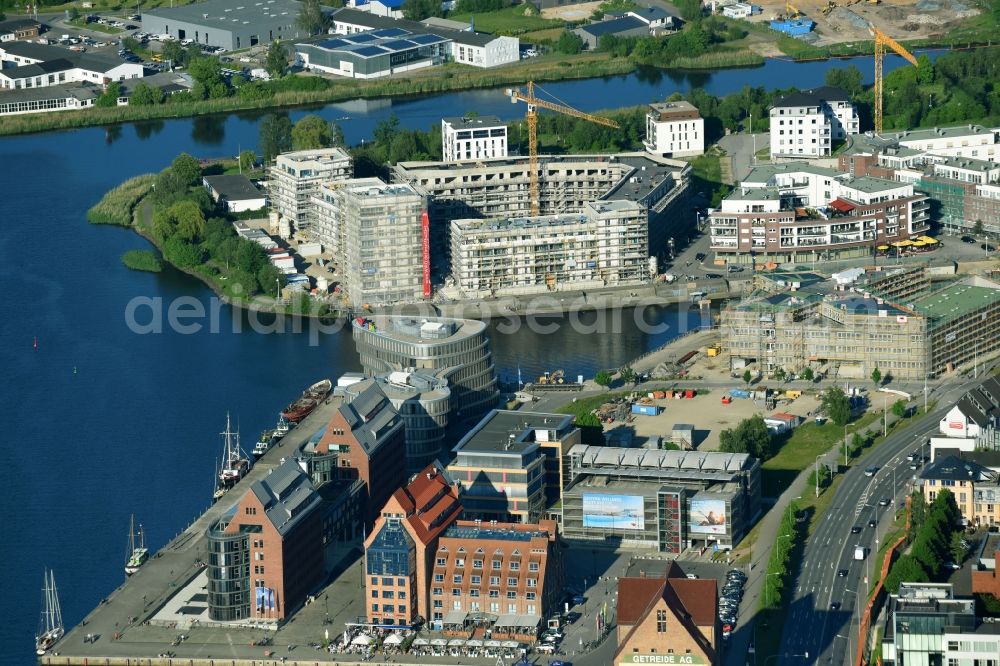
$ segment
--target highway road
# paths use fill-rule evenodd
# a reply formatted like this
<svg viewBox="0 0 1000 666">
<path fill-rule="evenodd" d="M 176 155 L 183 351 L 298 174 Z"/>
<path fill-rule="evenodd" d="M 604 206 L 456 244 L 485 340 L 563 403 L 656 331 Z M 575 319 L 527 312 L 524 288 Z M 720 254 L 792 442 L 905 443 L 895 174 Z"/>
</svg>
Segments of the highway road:
<svg viewBox="0 0 1000 666">
<path fill-rule="evenodd" d="M 857 648 L 860 615 L 863 610 L 868 588 L 865 581 L 877 578 L 879 563 L 874 556 L 882 544 L 895 510 L 900 507 L 918 472 L 911 469 L 907 456 L 921 448 L 927 437 L 937 432 L 939 421 L 961 395 L 982 380 L 970 380 L 962 384 L 947 387 L 934 397 L 938 405 L 930 415 L 898 430 L 848 471 L 836 490 L 831 504 L 807 542 L 783 630 L 778 666 L 800 666 L 804 664 L 849 664 Z M 858 544 L 866 549 L 864 560 L 855 560 L 855 548 Z M 894 500 L 889 507 L 878 506 L 883 497 Z M 871 467 L 879 469 L 873 476 L 868 476 L 865 470 Z M 929 451 L 925 446 L 923 454 L 929 457 Z"/>
</svg>

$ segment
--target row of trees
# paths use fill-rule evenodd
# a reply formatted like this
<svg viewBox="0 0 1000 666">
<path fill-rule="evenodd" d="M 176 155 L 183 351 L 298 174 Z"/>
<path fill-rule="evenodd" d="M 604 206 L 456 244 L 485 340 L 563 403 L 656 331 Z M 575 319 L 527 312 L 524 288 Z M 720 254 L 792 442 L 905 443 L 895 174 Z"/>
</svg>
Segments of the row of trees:
<svg viewBox="0 0 1000 666">
<path fill-rule="evenodd" d="M 269 262 L 262 248 L 257 244 L 237 236 L 229 220 L 218 214 L 215 204 L 200 183 L 202 172 L 201 164 L 192 156 L 182 152 L 167 169 L 158 173 L 155 187 L 150 197 L 152 204 L 152 232 L 168 261 L 183 269 L 196 269 L 211 260 L 214 269 L 224 273 L 231 288 L 238 285 L 237 291 L 245 297 L 279 288 L 284 282 L 284 275 Z"/>
<path fill-rule="evenodd" d="M 763 594 L 760 599 L 760 609 L 777 608 L 782 607 L 782 596 L 786 586 L 791 582 L 790 569 L 791 560 L 794 549 L 798 547 L 804 524 L 797 521 L 798 511 L 797 505 L 792 501 L 784 512 L 779 526 L 778 535 L 773 546 L 763 581 Z"/>
<path fill-rule="evenodd" d="M 914 492 L 911 497 L 911 527 L 908 537 L 910 544 L 909 552 L 903 554 L 892 564 L 885 582 L 886 588 L 892 593 L 897 593 L 901 582 L 921 582 L 936 581 L 943 577 L 945 563 L 951 561 L 960 562 L 967 554 L 960 527 L 961 513 L 956 504 L 953 494 L 948 489 L 941 489 L 931 504 L 927 505 L 921 492 Z"/>
</svg>

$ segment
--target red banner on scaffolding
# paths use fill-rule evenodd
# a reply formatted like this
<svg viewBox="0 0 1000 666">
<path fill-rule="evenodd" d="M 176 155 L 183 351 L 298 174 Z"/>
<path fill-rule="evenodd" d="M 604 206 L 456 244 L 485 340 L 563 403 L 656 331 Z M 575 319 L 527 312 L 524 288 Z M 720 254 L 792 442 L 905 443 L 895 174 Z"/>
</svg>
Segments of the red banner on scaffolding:
<svg viewBox="0 0 1000 666">
<path fill-rule="evenodd" d="M 431 294 L 430 246 L 430 241 L 429 218 L 428 212 L 424 210 L 421 215 L 422 225 L 422 251 L 423 273 L 423 298 L 430 298 Z"/>
</svg>

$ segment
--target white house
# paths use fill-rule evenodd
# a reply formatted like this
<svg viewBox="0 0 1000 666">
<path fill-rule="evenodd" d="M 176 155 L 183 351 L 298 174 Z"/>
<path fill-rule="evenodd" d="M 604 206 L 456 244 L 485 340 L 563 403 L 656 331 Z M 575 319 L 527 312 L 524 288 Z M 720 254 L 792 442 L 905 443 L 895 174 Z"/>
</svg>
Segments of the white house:
<svg viewBox="0 0 1000 666">
<path fill-rule="evenodd" d="M 96 55 L 78 54 L 71 54 L 67 57 L 21 65 L 7 69 L 0 69 L 0 88 L 15 90 L 42 87 L 67 83 L 80 83 L 85 82 L 100 85 L 142 77 L 145 71 L 142 65 Z"/>
<path fill-rule="evenodd" d="M 770 157 L 799 157 L 804 158 L 827 157 L 831 155 L 833 141 L 845 140 L 848 136 L 859 133 L 859 119 L 856 109 L 845 91 L 838 88 L 824 86 L 819 88 L 789 94 L 777 100 L 770 110 Z"/>
<path fill-rule="evenodd" d="M 980 427 L 961 408 L 957 403 L 939 422 L 939 431 L 945 436 L 959 438 L 975 438 L 979 436 L 980 432 Z"/>
<path fill-rule="evenodd" d="M 444 161 L 502 158 L 508 156 L 507 125 L 495 116 L 483 116 L 481 117 L 450 117 L 442 119 L 442 155 Z"/>
<path fill-rule="evenodd" d="M 705 144 L 704 121 L 696 107 L 685 101 L 650 104 L 647 116 L 645 145 L 647 152 L 663 156 L 677 157 L 699 155 L 703 153 Z"/>
<path fill-rule="evenodd" d="M 520 43 L 518 38 L 505 36 L 497 36 L 466 31 L 456 31 L 437 29 L 436 33 L 450 40 L 451 57 L 456 62 L 484 68 L 488 68 L 519 61 L 520 57 Z"/>
<path fill-rule="evenodd" d="M 728 18 L 735 19 L 745 19 L 750 17 L 753 13 L 753 7 L 750 3 L 738 2 L 737 3 L 723 7 L 722 10 L 722 15 Z"/>
<path fill-rule="evenodd" d="M 215 201 L 221 203 L 229 212 L 236 213 L 263 209 L 266 204 L 265 196 L 247 177 L 241 174 L 221 175 L 205 176 L 202 183 Z"/>
<path fill-rule="evenodd" d="M 997 132 L 979 125 L 970 124 L 954 127 L 937 127 L 929 129 L 909 130 L 888 136 L 896 139 L 901 147 L 942 155 L 993 160 L 1000 159 L 1000 144 Z"/>
<path fill-rule="evenodd" d="M 348 0 L 345 6 L 370 13 L 377 16 L 381 16 L 393 18 L 403 18 L 403 14 L 402 10 L 403 0 Z"/>
</svg>

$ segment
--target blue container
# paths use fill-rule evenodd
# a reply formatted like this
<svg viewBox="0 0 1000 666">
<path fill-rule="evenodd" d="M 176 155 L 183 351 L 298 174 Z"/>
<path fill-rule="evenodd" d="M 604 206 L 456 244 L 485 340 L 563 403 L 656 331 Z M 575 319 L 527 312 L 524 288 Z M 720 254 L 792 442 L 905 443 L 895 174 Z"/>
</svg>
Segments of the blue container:
<svg viewBox="0 0 1000 666">
<path fill-rule="evenodd" d="M 661 410 L 660 406 L 653 405 L 633 404 L 631 410 L 633 414 L 655 416 L 659 414 Z"/>
<path fill-rule="evenodd" d="M 736 398 L 748 399 L 750 397 L 750 393 L 748 390 L 740 389 L 733 389 L 729 392 L 731 397 Z"/>
</svg>

